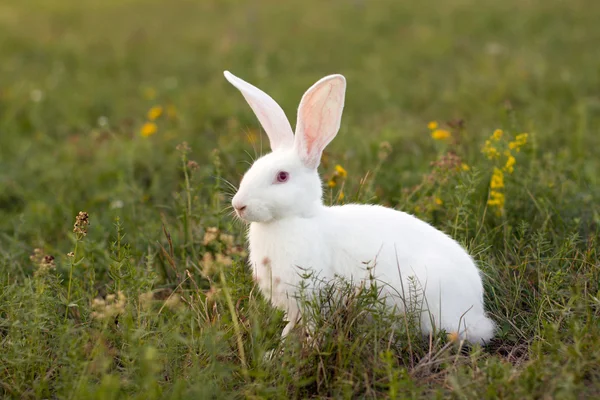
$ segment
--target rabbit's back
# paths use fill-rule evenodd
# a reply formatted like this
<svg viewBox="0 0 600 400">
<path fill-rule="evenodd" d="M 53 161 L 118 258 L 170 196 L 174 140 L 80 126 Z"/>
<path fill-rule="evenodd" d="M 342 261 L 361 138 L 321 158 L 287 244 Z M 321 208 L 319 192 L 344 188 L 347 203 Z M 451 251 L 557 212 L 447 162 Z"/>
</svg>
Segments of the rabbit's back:
<svg viewBox="0 0 600 400">
<path fill-rule="evenodd" d="M 393 264 L 396 273 L 398 265 L 403 269 L 417 271 L 421 266 L 425 267 L 428 260 L 442 258 L 446 261 L 442 267 L 429 266 L 429 269 L 456 270 L 473 273 L 478 277 L 477 269 L 472 259 L 459 243 L 441 231 L 409 214 L 381 206 L 350 204 L 348 205 L 326 208 L 322 220 L 322 230 L 327 232 L 331 247 L 338 248 L 333 254 L 342 256 L 351 254 L 363 263 L 367 262 L 378 265 Z"/>
<path fill-rule="evenodd" d="M 485 317 L 483 305 L 483 286 L 479 271 L 472 258 L 460 244 L 441 231 L 409 214 L 380 206 L 352 204 L 327 208 L 323 220 L 332 253 L 332 271 L 344 276 L 352 276 L 354 280 L 357 276 L 367 277 L 365 270 L 367 265 L 373 266 L 373 275 L 384 287 L 383 291 L 400 310 L 407 303 L 424 310 L 421 320 L 423 330 L 428 334 L 432 329 L 432 319 L 437 327 L 452 331 L 464 330 L 465 324 L 471 333 L 468 337 L 477 341 L 486 341 L 493 335 L 493 324 Z M 480 332 L 474 333 L 476 325 L 483 325 Z"/>
</svg>

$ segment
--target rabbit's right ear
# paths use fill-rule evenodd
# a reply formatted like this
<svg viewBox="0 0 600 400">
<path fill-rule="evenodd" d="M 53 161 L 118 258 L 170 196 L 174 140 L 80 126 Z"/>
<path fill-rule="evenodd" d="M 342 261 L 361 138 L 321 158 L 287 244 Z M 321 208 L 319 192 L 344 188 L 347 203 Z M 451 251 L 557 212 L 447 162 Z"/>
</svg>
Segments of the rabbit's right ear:
<svg viewBox="0 0 600 400">
<path fill-rule="evenodd" d="M 307 90 L 303 96 L 299 106 L 295 140 L 295 146 L 299 156 L 305 166 L 315 169 L 319 166 L 322 153 L 325 148 L 337 134 L 340 127 L 345 98 L 346 80 L 342 75 L 337 74 L 324 77 Z"/>
<path fill-rule="evenodd" d="M 292 147 L 294 142 L 294 135 L 290 124 L 284 112 L 274 99 L 256 87 L 235 76 L 228 71 L 224 71 L 224 75 L 227 80 L 240 91 L 254 112 L 268 136 L 272 150 Z"/>
</svg>

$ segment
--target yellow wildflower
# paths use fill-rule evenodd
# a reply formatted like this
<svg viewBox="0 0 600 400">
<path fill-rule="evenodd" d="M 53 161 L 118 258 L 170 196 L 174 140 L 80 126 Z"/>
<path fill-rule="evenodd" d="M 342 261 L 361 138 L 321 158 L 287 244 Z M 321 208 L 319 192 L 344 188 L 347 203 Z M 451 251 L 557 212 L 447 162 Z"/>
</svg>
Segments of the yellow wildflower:
<svg viewBox="0 0 600 400">
<path fill-rule="evenodd" d="M 451 135 L 449 131 L 442 129 L 435 129 L 431 134 L 432 138 L 436 140 L 443 140 L 448 139 Z"/>
<path fill-rule="evenodd" d="M 522 143 L 523 145 L 527 143 L 528 135 L 528 133 L 522 133 L 516 136 L 516 140 Z"/>
<path fill-rule="evenodd" d="M 328 184 L 328 187 L 332 188 L 336 186 L 337 185 L 335 181 L 336 180 L 330 179 L 332 180 L 329 180 L 327 184 Z"/>
<path fill-rule="evenodd" d="M 347 171 L 339 164 L 335 166 L 336 174 L 343 178 L 346 178 L 347 176 Z"/>
<path fill-rule="evenodd" d="M 341 190 L 338 197 L 338 201 L 339 199 L 340 201 L 344 199 L 345 197 L 343 190 L 342 192 Z"/>
<path fill-rule="evenodd" d="M 443 203 L 442 199 L 441 199 L 438 197 L 437 196 L 434 200 L 436 205 L 441 206 Z"/>
<path fill-rule="evenodd" d="M 523 133 L 516 136 L 514 141 L 509 142 L 509 148 L 512 150 L 516 150 L 518 153 L 520 150 L 520 148 L 526 144 L 528 139 L 528 135 L 527 133 Z"/>
<path fill-rule="evenodd" d="M 482 152 L 487 158 L 491 160 L 499 157 L 500 153 L 496 147 L 494 147 L 494 146 L 490 140 L 486 140 L 486 141 L 483 148 L 482 147 Z"/>
<path fill-rule="evenodd" d="M 503 169 L 504 170 L 511 174 L 514 172 L 514 166 L 516 162 L 516 160 L 514 156 L 510 154 L 507 156 L 507 160 L 505 165 Z"/>
<path fill-rule="evenodd" d="M 503 171 L 495 167 L 494 170 L 491 180 L 490 184 L 490 188 L 493 189 L 499 189 L 504 187 L 504 176 Z"/>
<path fill-rule="evenodd" d="M 496 129 L 492 135 L 493 139 L 497 141 L 501 139 L 503 135 L 503 131 L 500 129 Z"/>
<path fill-rule="evenodd" d="M 142 126 L 141 131 L 141 135 L 144 137 L 148 137 L 156 133 L 158 129 L 157 125 L 155 123 L 151 122 L 147 122 Z"/>
<path fill-rule="evenodd" d="M 429 125 L 427 125 L 430 130 L 434 130 L 438 128 L 438 124 L 437 121 L 432 121 L 427 124 Z"/>
<path fill-rule="evenodd" d="M 470 169 L 469 165 L 465 163 L 462 163 L 461 165 L 461 169 L 464 171 L 469 171 Z"/>
<path fill-rule="evenodd" d="M 154 106 L 148 111 L 147 116 L 150 121 L 154 121 L 155 120 L 161 116 L 163 112 L 163 107 L 158 105 L 156 106 Z"/>
<path fill-rule="evenodd" d="M 502 193 L 491 189 L 490 194 L 490 198 L 488 201 L 488 205 L 497 207 L 499 208 L 503 208 L 505 203 L 505 195 Z"/>
</svg>

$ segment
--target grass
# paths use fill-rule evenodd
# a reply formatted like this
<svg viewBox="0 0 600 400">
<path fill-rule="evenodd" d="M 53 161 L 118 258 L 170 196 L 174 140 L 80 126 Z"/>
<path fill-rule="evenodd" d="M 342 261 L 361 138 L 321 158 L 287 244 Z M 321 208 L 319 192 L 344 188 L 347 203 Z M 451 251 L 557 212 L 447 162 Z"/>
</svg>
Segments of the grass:
<svg viewBox="0 0 600 400">
<path fill-rule="evenodd" d="M 76 1 L 6 0 L 0 6 L 0 349 L 0 396 L 8 398 L 442 398 L 592 398 L 600 395 L 600 259 L 598 251 L 600 224 L 600 141 L 599 6 L 594 0 L 420 1 L 213 1 L 101 0 Z M 327 202 L 375 202 L 411 212 L 439 227 L 467 246 L 485 273 L 486 306 L 499 327 L 496 339 L 486 347 L 461 348 L 444 337 L 421 338 L 411 318 L 382 311 L 375 288 L 355 291 L 348 282 L 330 282 L 316 298 L 305 299 L 306 313 L 317 327 L 312 347 L 296 339 L 283 346 L 277 339 L 286 321 L 257 292 L 245 263 L 244 227 L 228 217 L 229 199 L 252 158 L 269 150 L 249 107 L 221 75 L 224 68 L 268 91 L 292 117 L 302 92 L 323 75 L 338 72 L 348 77 L 348 94 L 341 131 L 324 156 L 321 171 L 325 182 L 333 180 L 336 186 L 326 190 Z M 529 133 L 519 152 L 508 147 L 520 133 Z M 432 120 L 451 135 L 433 134 L 426 125 Z M 80 210 L 89 213 L 89 224 L 73 225 Z M 516 158 L 510 174 L 504 149 Z M 488 159 L 490 146 L 499 150 L 499 158 Z M 277 350 L 270 360 L 263 356 L 272 348 Z M 496 129 L 504 131 L 497 141 L 492 136 Z"/>
</svg>

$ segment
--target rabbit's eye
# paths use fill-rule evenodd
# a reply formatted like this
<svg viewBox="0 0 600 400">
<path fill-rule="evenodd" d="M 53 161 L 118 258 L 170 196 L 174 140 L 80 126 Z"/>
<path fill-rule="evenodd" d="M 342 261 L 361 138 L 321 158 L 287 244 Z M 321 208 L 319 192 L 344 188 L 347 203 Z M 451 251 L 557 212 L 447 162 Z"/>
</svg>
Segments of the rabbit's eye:
<svg viewBox="0 0 600 400">
<path fill-rule="evenodd" d="M 277 175 L 277 182 L 282 183 L 287 181 L 289 177 L 289 173 L 284 171 L 280 171 Z"/>
</svg>

